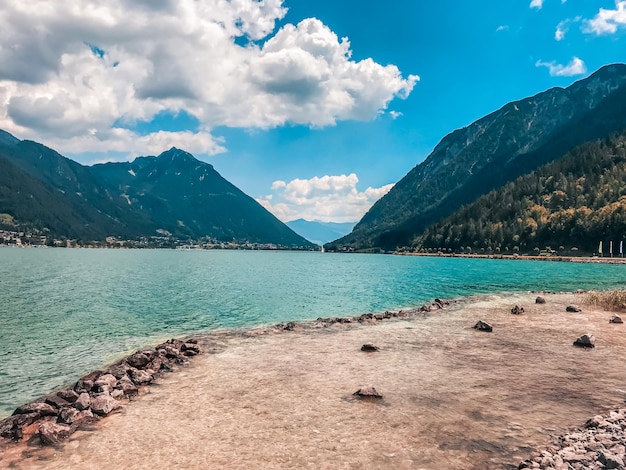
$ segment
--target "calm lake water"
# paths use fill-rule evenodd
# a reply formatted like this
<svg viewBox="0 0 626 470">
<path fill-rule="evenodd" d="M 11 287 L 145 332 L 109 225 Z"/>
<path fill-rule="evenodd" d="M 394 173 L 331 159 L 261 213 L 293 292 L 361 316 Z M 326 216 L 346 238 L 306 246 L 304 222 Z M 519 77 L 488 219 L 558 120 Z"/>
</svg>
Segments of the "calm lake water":
<svg viewBox="0 0 626 470">
<path fill-rule="evenodd" d="M 626 286 L 626 266 L 590 264 L 474 259 L 412 257 L 381 255 L 352 255 L 288 252 L 130 250 L 47 249 L 1 248 L 0 256 L 0 417 L 10 414 L 14 408 L 59 386 L 71 383 L 84 374 L 113 361 L 126 353 L 171 337 L 226 328 L 244 328 L 293 320 L 311 320 L 321 316 L 350 315 L 416 306 L 438 297 L 451 298 L 480 294 L 537 290 L 607 289 Z"/>
</svg>

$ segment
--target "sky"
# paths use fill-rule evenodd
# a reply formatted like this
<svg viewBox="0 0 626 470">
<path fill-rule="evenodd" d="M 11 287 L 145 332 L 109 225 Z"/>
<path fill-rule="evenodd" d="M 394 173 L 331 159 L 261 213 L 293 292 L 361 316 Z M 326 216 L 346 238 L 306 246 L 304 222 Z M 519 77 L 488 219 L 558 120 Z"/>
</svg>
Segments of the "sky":
<svg viewBox="0 0 626 470">
<path fill-rule="evenodd" d="M 565 87 L 607 64 L 626 61 L 626 0 L 476 0 L 471 2 L 402 0 L 127 0 L 54 2 L 50 0 L 0 0 L 0 127 L 19 138 L 38 141 L 83 164 L 129 160 L 142 155 L 155 155 L 176 146 L 213 165 L 220 174 L 258 201 L 283 221 L 299 219 L 341 222 L 358 221 L 371 205 L 417 164 L 424 160 L 443 137 L 509 103 L 556 86 Z"/>
</svg>

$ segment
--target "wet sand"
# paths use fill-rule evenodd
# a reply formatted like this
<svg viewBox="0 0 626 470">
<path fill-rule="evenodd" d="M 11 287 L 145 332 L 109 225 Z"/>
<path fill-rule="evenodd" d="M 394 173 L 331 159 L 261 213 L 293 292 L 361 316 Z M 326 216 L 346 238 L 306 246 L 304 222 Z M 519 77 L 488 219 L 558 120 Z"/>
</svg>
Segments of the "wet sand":
<svg viewBox="0 0 626 470">
<path fill-rule="evenodd" d="M 623 406 L 626 395 L 626 325 L 609 324 L 610 313 L 585 307 L 582 313 L 567 313 L 564 306 L 581 301 L 575 294 L 546 295 L 547 304 L 534 304 L 535 295 L 491 297 L 406 320 L 386 320 L 373 325 L 337 324 L 325 328 L 261 335 L 219 335 L 203 339 L 205 352 L 180 372 L 166 375 L 147 393 L 86 431 L 75 432 L 63 449 L 14 448 L 0 460 L 0 466 L 21 469 L 148 468 L 202 468 L 443 469 L 467 469 L 514 468 L 536 448 L 551 444 L 551 437 L 582 425 L 589 417 Z M 382 400 L 360 401 L 351 395 L 360 387 L 372 385 L 385 396 Z M 591 351 L 572 347 L 572 342 L 583 333 L 594 333 L 597 347 Z M 479 332 L 471 328 L 479 318 L 494 325 L 493 333 Z M 360 352 L 363 343 L 373 343 L 381 348 L 377 353 Z M 526 308 L 523 315 L 512 315 L 509 310 L 515 303 Z"/>
</svg>

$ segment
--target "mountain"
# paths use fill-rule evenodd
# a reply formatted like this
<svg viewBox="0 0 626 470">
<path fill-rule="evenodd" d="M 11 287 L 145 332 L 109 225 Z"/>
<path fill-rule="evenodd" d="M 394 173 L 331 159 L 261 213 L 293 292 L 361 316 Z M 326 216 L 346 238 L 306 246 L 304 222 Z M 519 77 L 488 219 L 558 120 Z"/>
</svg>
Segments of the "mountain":
<svg viewBox="0 0 626 470">
<path fill-rule="evenodd" d="M 20 140 L 0 130 L 0 216 L 0 228 L 25 230 L 29 229 L 55 236 L 83 240 L 104 240 L 108 235 L 126 239 L 155 236 L 166 231 L 178 238 L 198 239 L 208 237 L 224 241 L 231 241 L 309 247 L 313 245 L 290 229 L 255 201 L 219 175 L 212 166 L 196 159 L 189 153 L 173 148 L 156 157 L 140 157 L 129 163 L 107 163 L 89 167 L 81 165 L 36 142 Z"/>
<path fill-rule="evenodd" d="M 142 215 L 126 208 L 120 202 L 112 199 L 103 185 L 93 177 L 89 169 L 36 142 L 19 140 L 4 131 L 0 132 L 0 213 L 9 214 L 21 227 L 42 230 L 53 235 L 86 240 L 102 239 L 108 235 L 113 234 L 126 238 L 138 236 L 149 228 L 149 221 Z"/>
<path fill-rule="evenodd" d="M 562 255 L 574 252 L 592 253 L 598 251 L 599 241 L 604 241 L 605 253 L 609 252 L 610 241 L 614 241 L 616 254 L 620 243 L 626 236 L 626 131 L 607 138 L 578 146 L 563 157 L 484 195 L 450 216 L 431 226 L 413 240 L 413 247 L 419 251 L 487 252 L 514 253 L 520 252 L 533 254 L 553 250 Z"/>
<path fill-rule="evenodd" d="M 187 152 L 173 148 L 155 157 L 139 157 L 132 162 L 99 164 L 91 167 L 91 172 L 108 187 L 113 197 L 123 199 L 126 205 L 134 207 L 148 216 L 155 226 L 179 237 L 189 237 L 195 239 L 206 236 L 226 241 L 235 240 L 257 243 L 270 243 L 288 246 L 309 246 L 313 245 L 287 227 L 258 203 L 219 175 L 212 165 L 199 161 Z"/>
<path fill-rule="evenodd" d="M 316 244 L 321 245 L 346 235 L 353 229 L 355 222 L 343 223 L 312 221 L 303 219 L 292 220 L 285 224 L 294 231 L 308 240 Z"/>
<path fill-rule="evenodd" d="M 328 245 L 329 249 L 344 247 L 363 250 L 375 248 L 392 249 L 410 244 L 412 239 L 430 225 L 449 215 L 484 194 L 561 156 L 577 145 L 626 129 L 626 64 L 614 64 L 602 68 L 587 78 L 579 81 L 566 88 L 554 88 L 525 99 L 510 103 L 464 128 L 455 131 L 443 138 L 428 157 L 415 167 L 370 209 L 350 234 Z"/>
</svg>

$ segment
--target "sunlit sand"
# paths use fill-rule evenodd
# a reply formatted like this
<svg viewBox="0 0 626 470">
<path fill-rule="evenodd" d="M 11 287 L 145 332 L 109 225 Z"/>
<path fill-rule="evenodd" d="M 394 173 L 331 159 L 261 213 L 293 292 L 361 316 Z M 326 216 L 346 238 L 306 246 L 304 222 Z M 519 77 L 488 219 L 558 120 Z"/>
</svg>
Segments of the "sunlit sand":
<svg viewBox="0 0 626 470">
<path fill-rule="evenodd" d="M 547 304 L 534 304 L 535 294 L 484 298 L 406 320 L 396 319 L 370 324 L 352 324 L 255 335 L 221 334 L 203 339 L 205 352 L 177 373 L 167 374 L 144 395 L 125 405 L 123 411 L 105 418 L 88 430 L 76 432 L 62 449 L 40 449 L 22 444 L 9 450 L 0 461 L 0 466 L 18 468 L 82 469 L 89 468 L 320 468 L 469 469 L 514 468 L 536 448 L 550 444 L 552 436 L 582 425 L 589 417 L 623 405 L 626 387 L 626 338 L 624 325 L 609 324 L 610 313 L 583 307 L 583 313 L 566 313 L 566 305 L 582 301 L 576 294 L 545 295 Z M 359 387 L 372 385 L 385 397 L 380 400 L 360 400 L 352 395 Z M 575 348 L 572 342 L 583 333 L 592 333 L 596 339 L 596 349 Z M 493 333 L 480 332 L 471 328 L 479 318 L 493 324 Z M 375 344 L 381 350 L 369 353 L 359 351 L 364 342 Z M 510 310 L 515 304 L 525 307 L 523 315 L 512 315 Z"/>
</svg>

